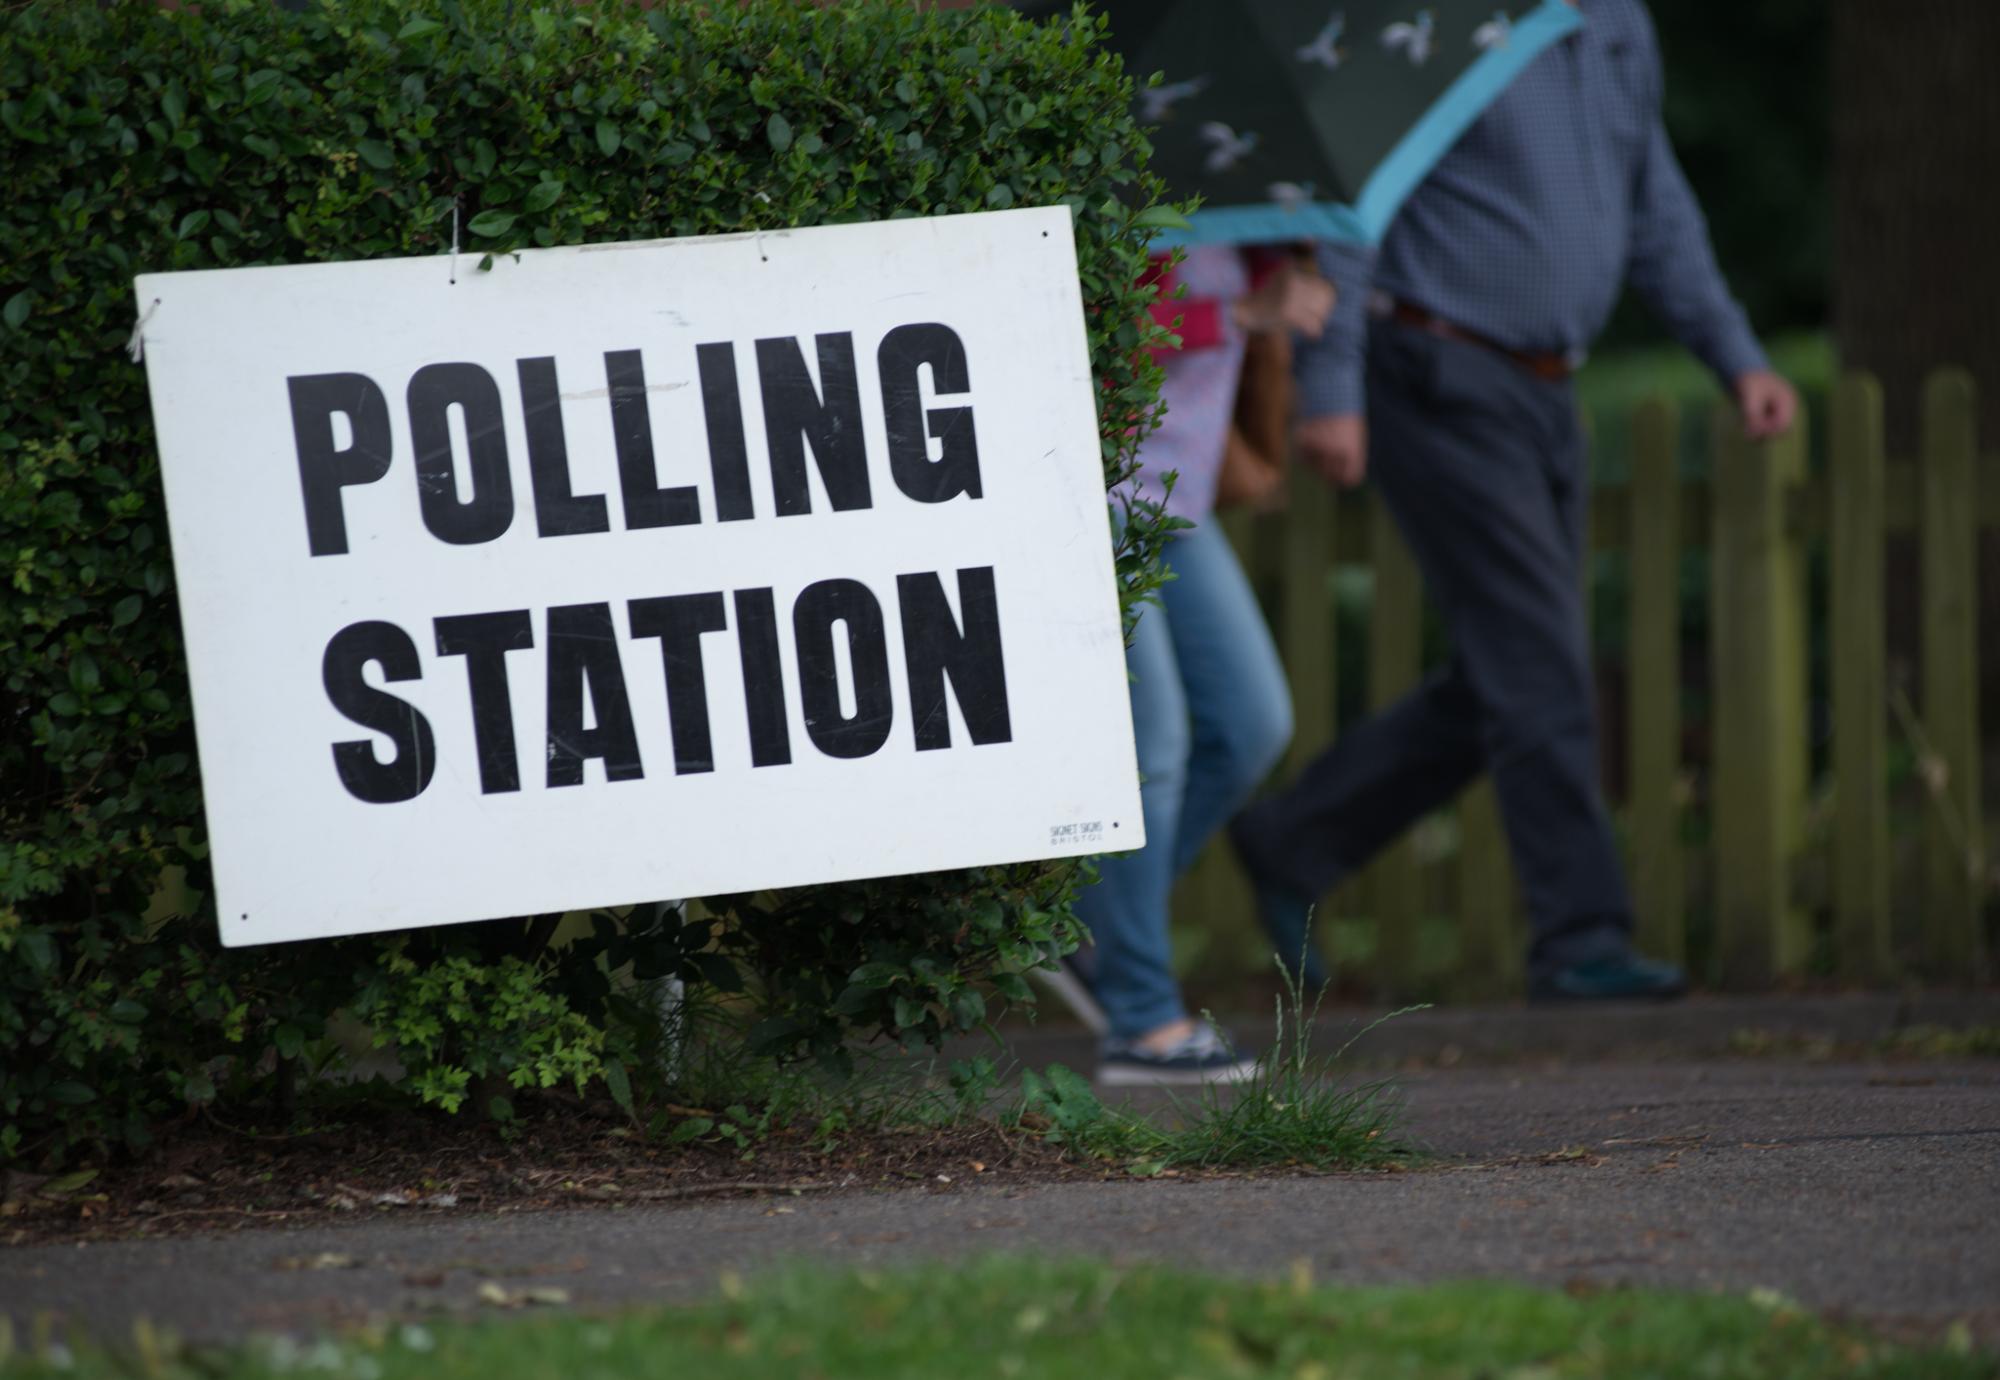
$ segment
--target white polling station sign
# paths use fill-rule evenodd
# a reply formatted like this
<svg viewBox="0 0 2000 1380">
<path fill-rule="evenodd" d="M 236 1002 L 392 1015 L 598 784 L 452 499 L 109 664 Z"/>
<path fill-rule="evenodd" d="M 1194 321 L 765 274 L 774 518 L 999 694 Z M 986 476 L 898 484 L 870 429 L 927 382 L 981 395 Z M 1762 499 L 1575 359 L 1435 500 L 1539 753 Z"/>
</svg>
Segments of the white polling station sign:
<svg viewBox="0 0 2000 1380">
<path fill-rule="evenodd" d="M 224 943 L 241 945 L 1099 852 L 1144 842 L 1098 434 L 1069 211 L 1057 207 L 737 236 L 529 251 L 473 273 L 432 258 L 146 275 L 136 283 L 170 522 Z"/>
</svg>

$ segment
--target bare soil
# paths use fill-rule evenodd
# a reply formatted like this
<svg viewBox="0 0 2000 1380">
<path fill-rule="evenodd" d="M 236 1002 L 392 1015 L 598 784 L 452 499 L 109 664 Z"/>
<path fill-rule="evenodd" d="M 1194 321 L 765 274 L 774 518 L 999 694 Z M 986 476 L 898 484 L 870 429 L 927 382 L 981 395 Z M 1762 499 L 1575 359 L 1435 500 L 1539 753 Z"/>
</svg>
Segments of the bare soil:
<svg viewBox="0 0 2000 1380">
<path fill-rule="evenodd" d="M 779 1130 L 745 1148 L 727 1143 L 672 1144 L 642 1135 L 612 1104 L 548 1097 L 522 1102 L 522 1118 L 511 1124 L 399 1112 L 365 1114 L 316 1129 L 290 1133 L 194 1118 L 174 1128 L 137 1159 L 100 1166 L 87 1181 L 13 1171 L 0 1176 L 0 1242 L 11 1245 L 231 1232 L 248 1227 L 321 1225 L 379 1215 L 443 1216 L 461 1212 L 519 1212 L 597 1204 L 657 1202 L 764 1193 L 825 1192 L 928 1184 L 943 1191 L 958 1183 L 1042 1183 L 1103 1177 L 1103 1167 L 1076 1161 L 1033 1136 L 1008 1133 L 991 1122 L 944 1128 L 841 1135 L 827 1143 Z"/>
</svg>

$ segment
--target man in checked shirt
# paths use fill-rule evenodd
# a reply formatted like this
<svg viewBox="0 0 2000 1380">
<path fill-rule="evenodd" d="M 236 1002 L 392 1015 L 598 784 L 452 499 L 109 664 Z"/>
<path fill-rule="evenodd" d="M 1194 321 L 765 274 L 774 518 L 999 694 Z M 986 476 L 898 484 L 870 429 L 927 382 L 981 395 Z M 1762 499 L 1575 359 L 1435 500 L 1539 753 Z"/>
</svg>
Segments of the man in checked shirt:
<svg viewBox="0 0 2000 1380">
<path fill-rule="evenodd" d="M 1771 369 L 1716 266 L 1703 219 L 1670 146 L 1661 119 L 1662 68 L 1651 21 L 1640 0 L 1580 0 L 1583 27 L 1535 60 L 1410 195 L 1375 255 L 1327 246 L 1321 267 L 1339 288 L 1339 309 L 1324 338 L 1301 346 L 1299 452 L 1332 483 L 1352 486 L 1372 474 L 1451 629 L 1452 662 L 1403 699 L 1343 735 L 1283 793 L 1252 806 L 1231 827 L 1281 956 L 1307 955 L 1307 980 L 1325 976 L 1307 938 L 1307 905 L 1427 813 L 1445 805 L 1484 771 L 1492 776 L 1533 928 L 1527 964 L 1533 1000 L 1674 997 L 1685 987 L 1681 970 L 1633 951 L 1632 906 L 1600 788 L 1582 576 L 1588 472 L 1570 377 L 1628 281 L 1671 332 L 1723 380 L 1752 438 L 1786 431 L 1798 409 L 1795 391 Z"/>
</svg>

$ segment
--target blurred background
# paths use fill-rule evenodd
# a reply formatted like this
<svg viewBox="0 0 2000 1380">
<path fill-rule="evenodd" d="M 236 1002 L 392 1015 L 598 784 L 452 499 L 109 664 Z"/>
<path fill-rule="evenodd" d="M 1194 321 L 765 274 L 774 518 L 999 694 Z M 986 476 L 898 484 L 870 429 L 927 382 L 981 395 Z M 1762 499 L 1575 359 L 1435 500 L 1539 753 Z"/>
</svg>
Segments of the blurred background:
<svg viewBox="0 0 2000 1380">
<path fill-rule="evenodd" d="M 1799 384 L 1811 414 L 1794 473 L 1777 483 L 1780 589 L 1787 646 L 1759 667 L 1721 664 L 1739 589 L 1714 584 L 1716 544 L 1741 527 L 1715 486 L 1717 385 L 1629 299 L 1578 379 L 1599 483 L 1592 605 L 1607 786 L 1625 833 L 1645 928 L 1713 984 L 1744 986 L 1986 981 L 2000 916 L 1994 825 L 2000 812 L 2000 380 L 2000 261 L 1992 228 L 2000 209 L 2000 87 L 1986 70 L 2000 57 L 2000 6 L 1989 0 L 1743 0 L 1650 0 L 1667 67 L 1666 119 L 1727 275 L 1778 366 Z M 1475 798 L 1325 907 L 1346 996 L 1509 995 L 1519 982 L 1507 953 L 1519 924 L 1489 802 Z M 1445 654 L 1442 631 L 1428 612 L 1416 649 L 1384 629 L 1416 606 L 1364 498 L 1338 500 L 1330 591 L 1334 655 L 1293 683 L 1308 734 L 1326 738 Z M 1188 983 L 1226 1007 L 1265 964 L 1232 863 L 1211 855 L 1177 899 L 1176 944 Z M 1301 616 L 1297 523 L 1330 519 L 1296 481 L 1288 517 L 1233 520 L 1292 664 L 1307 660 L 1315 619 Z M 1667 404 L 1679 509 L 1668 604 L 1634 587 L 1634 532 L 1651 522 L 1632 483 L 1635 451 L 1659 439 L 1659 404 Z M 1839 495 L 1861 492 L 1832 466 L 1862 448 L 1872 390 L 1841 392 L 1848 370 L 1878 381 L 1884 481 L 1861 499 L 1870 536 L 1836 543 Z M 1776 740 L 1756 743 L 1717 721 L 1776 688 Z M 1922 464 L 1927 446 L 1947 443 L 1957 411 L 1971 412 L 1964 464 Z M 1845 698 L 1873 701 L 1837 734 L 1838 666 L 1856 659 L 1855 639 L 1872 644 L 1847 675 Z M 1833 571 L 1861 559 L 1872 599 L 1837 589 Z M 1671 715 L 1641 682 L 1648 673 L 1675 678 Z M 1737 845 L 1762 815 L 1776 817 L 1751 858 Z M 1643 621 L 1671 619 L 1671 657 Z M 1965 389 L 1926 393 L 1941 369 Z M 1737 829 L 1722 795 L 1741 788 Z M 1868 865 L 1842 871 L 1842 856 L 1858 850 Z M 1316 717 L 1331 680 L 1332 712 Z"/>
<path fill-rule="evenodd" d="M 1893 6 L 1848 0 L 1753 0 L 1728 7 L 1726 20 L 1704 0 L 1652 0 L 1667 69 L 1666 119 L 1691 181 L 1708 212 L 1719 257 L 1752 318 L 1808 387 L 1827 383 L 1835 360 L 1880 374 L 1889 391 L 1891 436 L 1911 434 L 1915 405 L 1905 403 L 1929 365 L 1949 357 L 1985 378 L 2000 359 L 2000 330 L 1991 318 L 2000 278 L 1989 227 L 1996 191 L 1990 173 L 2000 155 L 2000 89 L 1982 73 L 2000 54 L 2000 8 L 1980 0 L 1911 0 Z M 1643 314 L 1628 305 L 1608 332 L 1593 392 L 1616 402 L 1619 363 L 1631 367 L 1634 350 L 1661 340 Z M 2000 399 L 1988 397 L 1983 419 L 1993 422 Z"/>
</svg>

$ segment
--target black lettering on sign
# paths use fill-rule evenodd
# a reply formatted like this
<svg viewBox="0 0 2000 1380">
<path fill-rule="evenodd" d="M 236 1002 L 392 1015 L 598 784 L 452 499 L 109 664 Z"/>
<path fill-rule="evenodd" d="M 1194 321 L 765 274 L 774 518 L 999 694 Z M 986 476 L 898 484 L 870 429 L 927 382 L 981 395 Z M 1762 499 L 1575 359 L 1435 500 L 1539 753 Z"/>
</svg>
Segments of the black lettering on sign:
<svg viewBox="0 0 2000 1380">
<path fill-rule="evenodd" d="M 935 394 L 965 394 L 970 386 L 964 346 L 955 332 L 939 322 L 903 325 L 888 332 L 877 350 L 891 473 L 899 489 L 910 498 L 923 503 L 941 503 L 964 493 L 975 500 L 982 496 L 973 412 L 970 405 L 924 409 L 919 374 L 921 365 L 930 365 Z M 940 442 L 940 457 L 933 462 L 928 451 L 931 438 Z"/>
<path fill-rule="evenodd" d="M 637 738 L 608 603 L 555 606 L 548 610 L 547 651 L 547 710 L 548 738 L 546 783 L 550 788 L 583 784 L 585 759 L 602 758 L 609 782 L 643 778 Z M 583 710 L 587 694 L 595 726 L 586 729 Z"/>
<path fill-rule="evenodd" d="M 715 769 L 701 642 L 702 633 L 721 631 L 728 627 L 724 599 L 720 591 L 697 594 L 631 600 L 628 611 L 634 638 L 660 637 L 676 774 L 705 773 Z"/>
<path fill-rule="evenodd" d="M 366 620 L 342 628 L 329 642 L 323 657 L 322 680 L 331 705 L 352 722 L 389 738 L 396 752 L 388 762 L 379 760 L 373 739 L 338 742 L 331 747 L 336 769 L 343 786 L 358 799 L 368 803 L 396 803 L 413 799 L 427 787 L 436 768 L 434 731 L 423 714 L 407 702 L 368 683 L 362 674 L 369 661 L 381 664 L 385 680 L 392 683 L 421 679 L 419 652 L 408 634 L 392 623 Z"/>
<path fill-rule="evenodd" d="M 698 491 L 690 486 L 659 488 L 644 368 L 639 350 L 611 351 L 604 355 L 614 436 L 626 527 L 636 529 L 695 524 L 701 522 Z"/>
<path fill-rule="evenodd" d="M 824 398 L 814 385 L 797 340 L 790 337 L 759 339 L 755 343 L 777 513 L 781 515 L 809 514 L 811 507 L 805 449 L 808 442 L 834 510 L 869 509 L 871 500 L 858 382 L 851 333 L 843 332 L 816 336 L 817 357 Z"/>
<path fill-rule="evenodd" d="M 836 579 L 818 582 L 805 588 L 794 605 L 793 618 L 806 730 L 817 748 L 835 758 L 860 758 L 876 752 L 887 739 L 894 718 L 884 623 L 879 604 L 866 586 L 855 580 Z M 844 629 L 852 672 L 855 714 L 848 718 L 841 713 L 839 668 L 836 658 L 833 627 L 838 622 Z"/>
<path fill-rule="evenodd" d="M 383 391 L 369 378 L 356 372 L 288 377 L 287 382 L 311 556 L 346 554 L 349 549 L 341 497 L 342 487 L 377 482 L 388 473 L 393 448 L 388 407 Z M 336 448 L 332 419 L 336 412 L 346 417 L 352 438 L 346 447 Z"/>
<path fill-rule="evenodd" d="M 899 575 L 897 586 L 916 746 L 920 751 L 950 748 L 950 717 L 945 697 L 947 678 L 974 745 L 1011 742 L 1011 726 L 993 568 L 981 566 L 956 572 L 963 625 L 954 618 L 939 576 L 933 572 Z"/>
<path fill-rule="evenodd" d="M 514 509 L 499 388 L 487 371 L 469 362 L 429 364 L 418 370 L 407 387 L 407 403 L 415 456 L 420 510 L 425 526 L 442 541 L 461 546 L 496 540 L 512 524 Z M 471 478 L 471 497 L 462 504 L 457 496 L 456 471 L 448 415 L 454 404 L 462 409 Z"/>
<path fill-rule="evenodd" d="M 734 600 L 753 767 L 784 765 L 791 761 L 784 681 L 773 592 L 770 588 L 736 590 Z"/>
<path fill-rule="evenodd" d="M 520 790 L 520 784 L 506 652 L 533 648 L 532 620 L 527 609 L 436 618 L 434 624 L 437 652 L 442 656 L 465 656 L 482 793 L 505 793 Z"/>
<path fill-rule="evenodd" d="M 754 518 L 754 507 L 749 475 L 747 450 L 733 343 L 701 343 L 696 350 L 718 521 L 727 522 Z"/>
<path fill-rule="evenodd" d="M 542 537 L 607 532 L 609 528 L 606 498 L 602 495 L 575 495 L 569 470 L 556 362 L 551 356 L 517 360 L 517 370 L 521 391 L 538 535 Z"/>
</svg>

